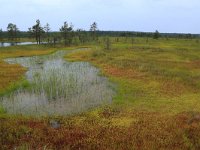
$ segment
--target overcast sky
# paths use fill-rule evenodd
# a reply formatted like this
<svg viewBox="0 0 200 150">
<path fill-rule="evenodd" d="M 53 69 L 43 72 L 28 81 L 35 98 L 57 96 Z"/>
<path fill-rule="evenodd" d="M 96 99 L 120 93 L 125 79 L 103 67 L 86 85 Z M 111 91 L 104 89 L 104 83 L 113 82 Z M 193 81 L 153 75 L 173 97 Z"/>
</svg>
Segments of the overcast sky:
<svg viewBox="0 0 200 150">
<path fill-rule="evenodd" d="M 70 23 L 71 21 L 75 28 L 80 28 L 88 30 L 91 23 L 95 21 L 98 23 L 98 28 L 101 30 L 112 30 L 135 31 L 147 31 L 151 32 L 157 30 L 161 32 L 171 32 L 200 33 L 200 0 L 0 0 L 0 28 L 6 30 L 8 23 L 13 23 L 17 25 L 19 29 L 25 31 L 35 23 L 36 19 L 40 19 L 43 26 L 48 22 L 50 26 L 53 31 L 57 31 L 65 20 Z"/>
</svg>

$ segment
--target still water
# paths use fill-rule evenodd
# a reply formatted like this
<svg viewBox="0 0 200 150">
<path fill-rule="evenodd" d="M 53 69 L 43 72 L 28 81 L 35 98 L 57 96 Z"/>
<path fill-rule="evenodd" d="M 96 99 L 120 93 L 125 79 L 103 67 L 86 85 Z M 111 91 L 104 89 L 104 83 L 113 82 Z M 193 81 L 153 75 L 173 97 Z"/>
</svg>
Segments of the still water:
<svg viewBox="0 0 200 150">
<path fill-rule="evenodd" d="M 20 45 L 28 45 L 37 44 L 37 42 L 0 42 L 0 47 L 6 47 Z M 45 42 L 42 43 L 45 44 Z"/>
<path fill-rule="evenodd" d="M 14 58 L 6 59 L 5 61 L 11 64 L 19 64 L 29 69 L 26 74 L 27 79 L 31 85 L 28 89 L 20 88 L 16 91 L 9 95 L 5 96 L 1 98 L 1 102 L 3 106 L 7 113 L 14 114 L 41 116 L 63 115 L 82 112 L 91 108 L 99 106 L 103 104 L 107 104 L 111 103 L 114 93 L 113 88 L 113 84 L 109 82 L 107 78 L 99 75 L 100 73 L 98 69 L 93 66 L 89 63 L 85 62 L 69 62 L 64 60 L 63 57 L 67 54 L 73 51 L 58 51 L 55 53 L 50 55 L 44 56 L 27 57 L 19 58 Z"/>
</svg>

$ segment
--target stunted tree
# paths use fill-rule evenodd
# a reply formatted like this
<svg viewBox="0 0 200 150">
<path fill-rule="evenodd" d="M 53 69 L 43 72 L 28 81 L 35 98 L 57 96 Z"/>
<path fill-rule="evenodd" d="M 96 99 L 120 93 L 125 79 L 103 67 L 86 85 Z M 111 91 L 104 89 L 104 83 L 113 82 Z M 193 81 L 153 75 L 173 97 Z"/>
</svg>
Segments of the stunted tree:
<svg viewBox="0 0 200 150">
<path fill-rule="evenodd" d="M 86 43 L 84 42 L 88 41 L 88 39 L 87 32 L 85 30 L 81 29 L 77 29 L 77 32 L 76 32 L 80 42 L 82 43 Z"/>
<path fill-rule="evenodd" d="M 95 21 L 90 27 L 90 31 L 92 35 L 92 39 L 95 40 L 97 40 L 97 33 L 96 33 L 98 29 L 97 24 Z"/>
<path fill-rule="evenodd" d="M 153 35 L 153 38 L 156 39 L 158 39 L 160 36 L 160 34 L 157 29 Z"/>
<path fill-rule="evenodd" d="M 19 30 L 15 24 L 11 23 L 9 23 L 7 27 L 7 29 L 10 41 L 11 40 L 13 40 L 17 38 L 17 33 Z"/>
<path fill-rule="evenodd" d="M 55 47 L 57 42 L 59 38 L 57 34 L 53 33 L 52 36 L 52 40 L 53 38 L 52 43 L 53 41 L 53 46 Z"/>
<path fill-rule="evenodd" d="M 106 50 L 110 50 L 111 48 L 111 42 L 109 37 L 108 36 L 105 40 L 105 48 Z"/>
<path fill-rule="evenodd" d="M 39 18 L 37 21 L 36 19 L 36 23 L 33 27 L 32 25 L 32 28 L 29 28 L 29 32 L 31 32 L 34 36 L 38 45 L 39 44 L 41 43 L 41 38 L 42 34 L 44 34 L 45 33 L 43 28 L 41 26 Z"/>
<path fill-rule="evenodd" d="M 133 37 L 131 38 L 132 48 L 134 47 L 134 43 L 135 39 Z"/>
<path fill-rule="evenodd" d="M 30 38 L 34 38 L 34 34 L 32 30 L 32 28 L 28 28 L 29 39 Z"/>
<path fill-rule="evenodd" d="M 4 30 L 0 29 L 0 40 L 2 40 L 2 37 L 3 31 Z"/>
<path fill-rule="evenodd" d="M 72 33 L 73 29 L 73 25 L 71 23 L 70 25 L 66 22 L 64 22 L 64 25 L 60 28 L 60 32 L 61 32 L 63 39 L 64 37 L 65 46 L 68 45 L 70 45 L 72 42 L 73 37 Z"/>
<path fill-rule="evenodd" d="M 48 44 L 49 42 L 49 33 L 51 29 L 50 30 L 50 25 L 48 23 L 44 26 L 44 30 L 46 33 Z"/>
</svg>

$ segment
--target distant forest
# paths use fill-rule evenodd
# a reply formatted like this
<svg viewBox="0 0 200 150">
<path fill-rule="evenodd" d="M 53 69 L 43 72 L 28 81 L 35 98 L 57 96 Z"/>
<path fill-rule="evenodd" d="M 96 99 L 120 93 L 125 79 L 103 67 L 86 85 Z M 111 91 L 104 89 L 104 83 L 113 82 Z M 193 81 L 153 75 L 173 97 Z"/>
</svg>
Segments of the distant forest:
<svg viewBox="0 0 200 150">
<path fill-rule="evenodd" d="M 7 31 L 2 31 L 4 30 L 0 29 L 0 41 L 3 42 L 7 41 L 12 42 L 19 42 L 21 38 L 34 39 L 38 43 L 36 44 L 40 44 L 43 42 L 54 45 L 60 43 L 64 43 L 65 47 L 71 45 L 75 43 L 80 43 L 84 44 L 84 43 L 96 41 L 97 42 L 99 37 L 106 37 L 105 41 L 109 46 L 110 40 L 108 37 L 122 37 L 129 38 L 129 37 L 133 39 L 135 37 L 144 37 L 157 39 L 160 38 L 164 38 L 168 39 L 168 38 L 189 39 L 196 39 L 200 37 L 200 35 L 198 34 L 194 34 L 172 33 L 161 33 L 157 30 L 154 32 L 147 32 L 125 31 L 103 31 L 99 30 L 96 22 L 93 22 L 90 26 L 90 30 L 88 31 L 82 29 L 78 29 L 74 30 L 74 26 L 65 22 L 63 24 L 60 28 L 59 31 L 51 31 L 50 25 L 48 23 L 44 26 L 42 26 L 39 19 L 38 19 L 34 25 L 32 27 L 28 28 L 28 31 L 20 31 L 16 24 L 10 23 L 9 23 L 7 27 Z"/>
<path fill-rule="evenodd" d="M 103 31 L 97 30 L 99 31 L 96 31 L 97 36 L 101 37 L 101 36 L 118 37 L 153 37 L 154 33 L 155 32 L 147 32 L 129 31 Z M 186 38 L 190 39 L 195 38 L 200 38 L 200 34 L 195 34 L 177 33 L 159 33 L 160 35 L 160 37 L 171 38 Z M 18 31 L 16 37 L 19 38 L 30 38 L 32 36 L 29 31 Z M 2 31 L 1 35 L 0 33 L 1 38 L 9 38 L 10 36 L 8 31 Z M 62 32 L 58 31 L 50 31 L 49 33 L 50 37 L 51 35 L 58 35 Z M 77 34 L 81 32 L 83 34 L 89 34 L 92 32 L 90 31 L 72 31 Z"/>
</svg>

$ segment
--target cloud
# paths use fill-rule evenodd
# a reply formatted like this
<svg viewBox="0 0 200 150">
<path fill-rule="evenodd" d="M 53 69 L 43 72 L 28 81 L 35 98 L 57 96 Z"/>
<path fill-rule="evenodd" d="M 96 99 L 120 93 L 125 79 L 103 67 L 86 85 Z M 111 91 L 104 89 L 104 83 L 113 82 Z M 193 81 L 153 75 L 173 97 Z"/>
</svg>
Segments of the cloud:
<svg viewBox="0 0 200 150">
<path fill-rule="evenodd" d="M 10 22 L 16 23 L 21 30 L 27 30 L 27 28 L 34 24 L 36 19 L 40 19 L 43 25 L 44 23 L 49 22 L 53 30 L 58 30 L 64 21 L 72 22 L 77 28 L 83 28 L 88 29 L 90 24 L 94 21 L 97 21 L 100 29 L 105 30 L 129 30 L 152 31 L 156 29 L 161 30 L 161 32 L 200 32 L 199 28 L 200 24 L 200 20 L 198 16 L 200 13 L 200 0 L 8 0 L 1 0 L 0 11 L 0 15 L 1 21 L 0 28 L 6 29 L 7 24 Z"/>
</svg>

